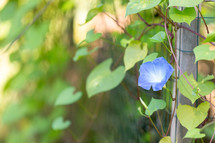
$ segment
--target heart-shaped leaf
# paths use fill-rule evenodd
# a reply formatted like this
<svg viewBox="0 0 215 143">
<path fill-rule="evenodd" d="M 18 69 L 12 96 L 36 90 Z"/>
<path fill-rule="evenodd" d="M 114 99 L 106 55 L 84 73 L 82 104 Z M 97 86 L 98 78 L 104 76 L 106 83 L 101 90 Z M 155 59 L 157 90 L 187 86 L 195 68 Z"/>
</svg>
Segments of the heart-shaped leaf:
<svg viewBox="0 0 215 143">
<path fill-rule="evenodd" d="M 137 62 L 143 60 L 146 56 L 148 51 L 147 47 L 148 46 L 144 43 L 142 47 L 141 46 L 141 42 L 136 40 L 135 41 L 131 41 L 127 48 L 126 49 L 124 57 L 124 62 L 126 71 L 133 67 Z"/>
<path fill-rule="evenodd" d="M 94 50 L 88 51 L 87 47 L 82 47 L 84 48 L 79 48 L 76 52 L 76 53 L 73 59 L 75 61 L 77 61 L 83 57 L 84 57 L 91 54 L 91 53 L 95 52 L 98 48 L 96 48 L 92 49 Z"/>
<path fill-rule="evenodd" d="M 191 100 L 192 103 L 194 103 L 200 96 L 197 94 L 194 95 L 193 92 L 193 88 L 195 88 L 198 84 L 196 80 L 194 78 L 192 74 L 189 77 L 185 71 L 184 76 L 182 74 L 180 77 L 178 81 L 178 88 L 182 95 L 186 97 Z M 185 76 L 187 79 L 187 80 L 183 77 Z M 187 82 L 188 79 L 189 83 Z M 190 85 L 191 83 L 192 87 Z"/>
<path fill-rule="evenodd" d="M 161 31 L 159 32 L 152 37 L 150 38 L 151 42 L 163 42 L 166 38 L 166 33 L 163 31 Z"/>
<path fill-rule="evenodd" d="M 152 8 L 158 5 L 161 1 L 162 0 L 131 0 L 128 4 L 126 10 L 126 16 L 133 14 L 135 14 L 143 10 L 151 9 Z"/>
<path fill-rule="evenodd" d="M 119 85 L 120 83 L 123 79 L 125 75 L 125 69 L 123 66 L 119 66 L 118 68 L 113 71 L 110 70 L 111 65 L 112 61 L 112 59 L 108 59 L 100 64 L 98 66 L 94 68 L 90 74 L 87 79 L 86 90 L 87 88 L 88 97 L 91 97 L 99 93 L 107 91 L 112 89 Z"/>
<path fill-rule="evenodd" d="M 215 42 L 215 32 L 208 34 L 207 37 L 203 42 Z"/>
<path fill-rule="evenodd" d="M 164 100 L 160 99 L 156 99 L 152 98 L 151 102 L 149 103 L 148 107 L 145 112 L 146 115 L 151 116 L 155 111 L 163 109 L 166 107 L 166 102 Z"/>
<path fill-rule="evenodd" d="M 198 86 L 196 88 L 198 89 L 198 93 L 202 95 L 203 96 L 210 94 L 214 89 L 215 87 L 213 82 L 209 81 L 206 81 L 202 83 L 198 83 Z"/>
<path fill-rule="evenodd" d="M 101 4 L 99 5 L 95 8 L 91 9 L 88 13 L 86 18 L 86 22 L 85 23 L 89 22 L 91 20 L 99 13 L 103 11 L 103 5 Z"/>
<path fill-rule="evenodd" d="M 143 63 L 152 61 L 156 59 L 158 55 L 158 53 L 152 53 L 146 57 L 143 61 Z"/>
<path fill-rule="evenodd" d="M 99 39 L 102 35 L 101 33 L 94 33 L 94 29 L 91 29 L 91 30 L 87 32 L 85 40 L 87 43 L 90 43 L 95 41 Z"/>
<path fill-rule="evenodd" d="M 204 77 L 201 82 L 203 82 L 214 79 L 214 75 L 209 75 L 205 77 Z"/>
<path fill-rule="evenodd" d="M 52 128 L 55 130 L 62 130 L 68 128 L 71 124 L 72 123 L 68 120 L 66 121 L 63 121 L 63 117 L 59 117 L 55 119 L 52 124 Z"/>
<path fill-rule="evenodd" d="M 183 105 L 179 104 L 177 111 L 176 109 L 177 116 L 182 126 L 183 126 L 189 130 L 194 129 L 200 124 L 204 121 L 208 114 L 208 111 L 210 107 L 210 104 L 208 102 L 204 102 L 202 103 L 196 108 L 193 107 L 188 105 Z"/>
<path fill-rule="evenodd" d="M 202 134 L 200 133 L 201 129 L 195 128 L 194 129 L 188 130 L 185 136 L 183 137 L 186 138 L 196 138 L 194 139 L 198 138 L 202 138 L 205 137 L 205 134 Z"/>
<path fill-rule="evenodd" d="M 169 0 L 169 6 L 175 6 L 188 7 L 192 7 L 196 6 L 202 2 L 204 1 L 202 0 Z"/>
<path fill-rule="evenodd" d="M 179 23 L 186 22 L 189 26 L 190 24 L 196 17 L 196 12 L 194 8 L 193 7 L 191 8 L 186 8 L 182 11 L 181 11 L 176 8 L 170 8 L 169 13 L 170 18 L 174 21 Z"/>
<path fill-rule="evenodd" d="M 71 87 L 64 89 L 59 95 L 55 103 L 55 106 L 60 105 L 66 105 L 71 104 L 77 101 L 81 98 L 82 94 L 83 93 L 79 92 L 74 93 L 75 89 L 74 87 Z"/>
<path fill-rule="evenodd" d="M 171 137 L 169 136 L 165 136 L 167 137 L 163 137 L 159 142 L 160 143 L 173 143 L 171 141 Z"/>
<path fill-rule="evenodd" d="M 208 45 L 202 45 L 195 47 L 194 50 L 193 49 L 196 58 L 195 62 L 199 61 L 200 60 L 210 60 L 215 59 L 215 50 L 211 51 L 213 50 L 210 50 L 210 46 Z"/>
</svg>

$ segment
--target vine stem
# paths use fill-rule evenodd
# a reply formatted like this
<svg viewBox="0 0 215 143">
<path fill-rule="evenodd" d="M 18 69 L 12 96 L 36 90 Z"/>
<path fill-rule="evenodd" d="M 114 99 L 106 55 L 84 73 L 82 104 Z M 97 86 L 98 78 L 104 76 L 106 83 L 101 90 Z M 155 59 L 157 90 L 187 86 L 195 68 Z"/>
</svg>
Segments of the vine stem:
<svg viewBox="0 0 215 143">
<path fill-rule="evenodd" d="M 163 137 L 160 132 L 157 128 L 150 116 L 148 117 L 150 121 L 159 135 L 161 137 Z"/>
<path fill-rule="evenodd" d="M 208 35 L 209 33 L 209 29 L 203 16 L 199 8 L 196 6 L 197 9 L 199 13 L 202 18 L 203 22 L 204 22 L 207 33 Z"/>
<path fill-rule="evenodd" d="M 212 143 L 215 133 L 215 128 L 212 136 L 210 140 L 210 143 Z"/>
<path fill-rule="evenodd" d="M 190 86 L 191 86 L 192 89 L 193 87 L 184 74 L 181 70 L 178 64 L 178 63 L 177 59 L 173 50 L 172 44 L 170 40 L 169 35 L 167 31 L 167 22 L 166 18 L 167 20 L 168 7 L 166 10 L 165 23 L 164 28 L 165 26 L 165 31 L 167 35 L 168 40 L 170 47 L 170 49 L 172 53 L 174 59 L 177 67 L 182 74 L 182 75 Z M 171 125 L 175 110 L 175 106 L 172 114 L 171 119 L 171 120 L 169 124 L 168 130 L 166 134 L 167 135 L 170 129 Z M 215 106 L 215 105 L 211 103 L 211 102 L 206 99 L 205 100 L 201 94 L 199 94 L 201 98 L 205 101 L 209 102 L 214 108 Z"/>
<path fill-rule="evenodd" d="M 148 116 L 149 119 L 155 129 L 159 135 L 160 137 L 164 137 L 162 135 L 154 123 L 150 116 Z M 149 108 L 148 107 L 142 99 L 143 98 L 139 97 L 139 100 L 141 104 L 142 104 L 145 109 Z"/>
<path fill-rule="evenodd" d="M 114 21 L 115 21 L 115 22 L 117 25 L 119 27 L 123 30 L 125 34 L 129 36 L 131 39 L 132 37 L 126 30 L 126 29 L 119 24 L 118 20 L 115 19 L 107 13 L 105 12 L 103 12 L 103 13 Z"/>
<path fill-rule="evenodd" d="M 158 118 L 158 119 L 160 123 L 161 130 L 163 135 L 165 135 L 163 126 L 161 120 L 160 116 L 158 111 L 156 111 Z"/>
<path fill-rule="evenodd" d="M 159 9 L 155 7 L 155 8 L 160 16 L 165 20 L 165 19 L 176 28 L 182 28 L 187 30 L 200 37 L 203 39 L 206 39 L 206 37 L 205 37 L 199 33 L 198 33 L 187 27 L 182 25 L 178 25 L 174 23 L 168 18 L 164 16 L 164 14 L 159 10 L 161 9 Z M 215 43 L 211 42 L 209 43 L 212 44 L 214 47 L 215 45 Z"/>
</svg>

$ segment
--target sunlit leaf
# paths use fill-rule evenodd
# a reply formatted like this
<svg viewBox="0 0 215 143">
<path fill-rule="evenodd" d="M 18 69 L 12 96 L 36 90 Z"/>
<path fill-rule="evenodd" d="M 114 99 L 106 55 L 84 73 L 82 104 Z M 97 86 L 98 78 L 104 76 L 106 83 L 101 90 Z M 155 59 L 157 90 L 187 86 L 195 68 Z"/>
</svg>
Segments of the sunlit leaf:
<svg viewBox="0 0 215 143">
<path fill-rule="evenodd" d="M 151 53 L 150 55 L 146 56 L 146 57 L 143 61 L 143 63 L 152 61 L 156 59 L 158 55 L 158 53 Z"/>
<path fill-rule="evenodd" d="M 146 115 L 151 116 L 155 111 L 163 109 L 166 107 L 166 102 L 164 100 L 160 99 L 156 99 L 152 98 L 151 102 L 149 103 L 148 107 L 145 112 Z"/>
<path fill-rule="evenodd" d="M 210 60 L 215 59 L 215 50 L 210 50 L 209 45 L 202 45 L 195 47 L 193 51 L 194 51 L 195 57 L 196 58 L 195 61 L 196 62 L 200 60 Z"/>
<path fill-rule="evenodd" d="M 120 42 L 121 46 L 123 47 L 127 47 L 130 42 L 134 40 L 134 38 L 129 39 L 128 40 L 126 39 L 122 39 Z"/>
<path fill-rule="evenodd" d="M 210 107 L 210 104 L 208 102 L 204 102 L 202 103 L 196 108 L 189 105 L 183 105 L 179 104 L 177 111 L 176 109 L 177 116 L 182 126 L 183 126 L 189 130 L 196 128 L 196 127 L 204 121 L 208 114 L 208 111 Z"/>
<path fill-rule="evenodd" d="M 71 125 L 71 122 L 69 120 L 65 121 L 63 121 L 63 117 L 59 117 L 55 119 L 52 124 L 52 128 L 55 130 L 63 130 L 67 128 Z"/>
<path fill-rule="evenodd" d="M 171 141 L 171 137 L 169 136 L 165 136 L 167 137 L 163 137 L 159 142 L 160 143 L 173 143 Z"/>
<path fill-rule="evenodd" d="M 94 29 L 91 29 L 91 30 L 87 32 L 85 41 L 88 43 L 94 42 L 95 41 L 99 39 L 102 35 L 101 33 L 94 33 Z"/>
<path fill-rule="evenodd" d="M 185 136 L 183 137 L 186 138 L 201 138 L 205 137 L 205 134 L 202 134 L 200 133 L 201 129 L 195 128 L 194 129 L 188 130 Z"/>
<path fill-rule="evenodd" d="M 125 75 L 125 69 L 123 66 L 119 66 L 118 68 L 113 71 L 110 70 L 111 65 L 112 61 L 112 59 L 108 59 L 103 62 L 95 67 L 91 72 L 87 79 L 86 87 L 88 95 L 88 97 L 91 97 L 99 93 L 107 91 L 112 89 L 119 85 L 119 84 L 123 79 Z"/>
<path fill-rule="evenodd" d="M 202 82 L 214 79 L 214 75 L 210 75 L 206 76 L 205 78 L 203 78 L 201 82 Z"/>
<path fill-rule="evenodd" d="M 63 11 L 67 11 L 70 10 L 75 7 L 75 2 L 71 0 L 67 0 L 69 1 L 65 1 L 62 5 L 61 8 Z"/>
<path fill-rule="evenodd" d="M 180 77 L 178 81 L 178 88 L 182 95 L 186 97 L 191 100 L 192 104 L 193 103 L 200 97 L 197 93 L 197 95 L 193 95 L 193 88 L 195 88 L 198 84 L 196 80 L 194 78 L 192 74 L 189 77 L 185 71 L 184 76 L 182 74 Z M 187 80 L 183 77 L 185 76 L 187 79 Z M 188 79 L 189 83 L 187 82 Z M 191 83 L 192 87 L 190 85 Z"/>
<path fill-rule="evenodd" d="M 99 13 L 103 11 L 103 5 L 101 4 L 99 5 L 95 8 L 92 9 L 88 12 L 87 17 L 85 23 L 89 22 L 91 20 Z"/>
<path fill-rule="evenodd" d="M 84 57 L 91 54 L 91 53 L 95 52 L 98 48 L 96 48 L 92 49 L 94 50 L 88 51 L 87 47 L 82 47 L 84 48 L 79 48 L 76 52 L 76 53 L 73 59 L 75 61 L 77 61 L 83 57 Z"/>
<path fill-rule="evenodd" d="M 192 21 L 196 18 L 196 12 L 194 8 L 193 7 L 191 8 L 186 8 L 182 11 L 181 11 L 176 8 L 172 8 L 174 7 L 170 8 L 169 13 L 170 18 L 174 21 L 180 23 L 185 22 L 189 25 L 190 25 Z"/>
<path fill-rule="evenodd" d="M 126 16 L 133 14 L 135 14 L 143 10 L 151 9 L 152 8 L 158 5 L 161 1 L 162 0 L 130 0 L 130 1 L 127 6 L 126 11 Z"/>
<path fill-rule="evenodd" d="M 207 37 L 203 42 L 215 42 L 215 32 L 208 34 Z"/>
<path fill-rule="evenodd" d="M 188 7 L 192 7 L 196 6 L 202 2 L 204 1 L 202 0 L 169 0 L 169 6 L 175 6 Z"/>
<path fill-rule="evenodd" d="M 147 46 L 144 42 L 143 46 L 141 46 L 141 42 L 136 40 L 135 41 L 131 41 L 127 48 L 126 49 L 124 57 L 124 62 L 126 71 L 130 69 L 139 61 L 143 60 L 146 56 L 148 51 Z"/>
<path fill-rule="evenodd" d="M 196 88 L 198 89 L 199 94 L 201 94 L 203 96 L 210 94 L 215 88 L 214 83 L 210 81 L 206 81 L 206 82 L 201 83 L 200 82 Z"/>
<path fill-rule="evenodd" d="M 74 93 L 75 89 L 74 87 L 70 87 L 65 89 L 60 93 L 60 94 L 56 100 L 55 104 L 56 106 L 59 105 L 66 105 L 74 103 L 80 99 L 82 95 L 82 94 L 83 93 L 79 92 Z"/>
<path fill-rule="evenodd" d="M 166 33 L 163 31 L 161 31 L 159 32 L 152 37 L 150 38 L 151 42 L 163 42 L 166 38 Z"/>
</svg>

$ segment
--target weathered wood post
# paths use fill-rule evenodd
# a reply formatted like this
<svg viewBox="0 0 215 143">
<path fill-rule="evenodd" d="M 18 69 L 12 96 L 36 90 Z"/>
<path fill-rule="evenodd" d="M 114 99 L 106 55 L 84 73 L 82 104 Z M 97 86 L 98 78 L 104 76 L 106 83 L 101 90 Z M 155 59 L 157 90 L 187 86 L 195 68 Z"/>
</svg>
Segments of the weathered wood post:
<svg viewBox="0 0 215 143">
<path fill-rule="evenodd" d="M 177 58 L 179 65 L 181 69 L 181 73 L 178 69 L 177 73 L 179 78 L 182 73 L 186 72 L 189 74 L 187 75 L 193 74 L 195 79 L 196 78 L 198 71 L 197 64 L 195 64 L 195 57 L 193 51 L 193 50 L 199 43 L 199 37 L 190 32 L 185 29 L 179 29 L 176 34 L 176 40 Z M 176 143 L 176 139 L 179 143 L 190 143 L 192 139 L 183 139 L 187 131 L 187 129 L 182 126 L 181 125 L 178 119 L 177 120 L 176 111 L 172 122 L 171 128 L 171 132 L 170 134 L 172 141 L 172 143 Z M 173 108 L 176 104 L 176 108 L 179 104 L 187 104 L 193 106 L 189 99 L 180 94 L 178 90 L 177 95 L 178 99 L 176 103 L 173 101 L 172 106 Z M 199 31 L 200 26 L 200 22 L 199 13 L 198 16 L 191 24 L 191 27 L 186 24 L 181 24 L 184 26 L 188 27 L 194 31 L 198 33 Z M 205 2 L 215 2 L 215 0 L 205 0 Z M 176 89 L 173 89 L 173 97 L 176 97 L 175 92 Z"/>
</svg>

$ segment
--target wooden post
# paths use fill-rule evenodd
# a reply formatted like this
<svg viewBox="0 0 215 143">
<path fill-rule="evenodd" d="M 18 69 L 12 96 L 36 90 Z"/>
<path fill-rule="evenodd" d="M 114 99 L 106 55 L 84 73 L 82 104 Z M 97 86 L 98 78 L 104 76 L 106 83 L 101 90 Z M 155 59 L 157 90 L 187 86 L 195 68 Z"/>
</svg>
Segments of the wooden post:
<svg viewBox="0 0 215 143">
<path fill-rule="evenodd" d="M 181 29 L 177 31 L 176 36 L 176 48 L 178 49 L 177 52 L 177 59 L 182 72 L 181 74 L 180 71 L 178 69 L 178 78 L 183 73 L 187 71 L 189 76 L 191 73 L 195 76 L 193 77 L 196 78 L 198 72 L 197 69 L 197 64 L 193 64 L 195 63 L 195 57 L 193 52 L 192 52 L 195 47 L 198 46 L 199 42 L 199 37 L 188 31 L 184 29 Z M 187 129 L 182 126 L 177 118 L 176 113 L 175 111 L 171 127 L 170 137 L 171 136 L 172 143 L 176 143 L 176 139 L 178 143 L 190 143 L 191 141 L 191 139 L 183 139 L 187 131 Z M 177 93 L 178 97 L 177 103 L 173 102 L 172 105 L 173 108 L 176 103 L 176 107 L 180 104 L 185 104 L 193 106 L 189 99 L 180 94 L 179 90 Z M 188 28 L 190 28 L 196 32 L 199 32 L 200 22 L 199 18 L 197 18 L 190 24 L 192 25 Z M 206 2 L 215 2 L 215 0 L 203 0 Z M 174 87 L 173 92 L 173 97 L 175 97 L 175 91 L 176 89 Z M 183 24 L 181 25 L 189 27 L 188 26 L 187 24 Z M 199 13 L 198 16 L 199 17 Z"/>
<path fill-rule="evenodd" d="M 177 71 L 178 73 L 178 78 L 183 73 L 187 71 L 188 75 L 193 74 L 194 76 L 194 78 L 196 78 L 197 72 L 197 66 L 195 63 L 195 57 L 193 51 L 193 50 L 198 44 L 199 40 L 198 36 L 197 36 L 190 32 L 184 29 L 179 29 L 176 34 L 177 39 L 176 39 L 177 59 L 182 72 L 182 73 L 179 70 Z M 192 140 L 190 139 L 183 139 L 187 131 L 187 129 L 182 126 L 176 116 L 176 111 L 173 120 L 171 127 L 171 131 L 170 135 L 172 140 L 172 143 L 175 143 L 177 139 L 178 143 L 188 143 Z M 185 104 L 193 106 L 189 99 L 180 94 L 179 90 L 178 92 L 178 96 L 177 100 L 176 107 L 180 104 L 184 105 Z M 191 27 L 186 24 L 181 24 L 184 26 L 188 27 L 194 31 L 197 32 L 199 31 L 199 21 L 200 20 L 196 19 L 191 23 Z M 173 95 L 175 98 L 175 90 L 177 89 L 173 89 Z M 172 105 L 172 110 L 175 105 L 175 102 L 173 102 Z"/>
</svg>

